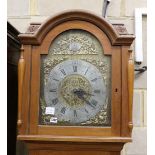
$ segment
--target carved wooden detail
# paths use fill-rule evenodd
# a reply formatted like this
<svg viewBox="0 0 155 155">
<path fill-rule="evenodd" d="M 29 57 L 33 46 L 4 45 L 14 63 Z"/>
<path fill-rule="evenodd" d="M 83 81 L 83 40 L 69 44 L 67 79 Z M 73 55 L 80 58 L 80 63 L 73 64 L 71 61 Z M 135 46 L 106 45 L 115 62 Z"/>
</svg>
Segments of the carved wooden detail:
<svg viewBox="0 0 155 155">
<path fill-rule="evenodd" d="M 31 23 L 26 32 L 28 34 L 32 34 L 36 33 L 36 32 L 39 28 L 41 25 L 41 23 Z"/>
<path fill-rule="evenodd" d="M 120 35 L 128 35 L 128 33 L 126 27 L 125 28 L 124 24 L 112 24 L 114 28 L 118 33 Z"/>
<path fill-rule="evenodd" d="M 17 124 L 19 128 L 21 127 L 22 123 L 22 119 L 21 117 L 22 113 L 22 109 L 23 95 L 23 83 L 25 68 L 25 61 L 23 55 L 24 49 L 22 45 L 21 50 L 21 54 L 18 65 L 18 119 Z"/>
<path fill-rule="evenodd" d="M 131 131 L 133 127 L 132 116 L 132 109 L 133 105 L 132 107 L 133 97 L 134 82 L 134 63 L 132 50 L 129 50 L 129 54 L 128 69 L 128 82 L 129 96 L 129 124 L 128 124 L 130 131 Z"/>
<path fill-rule="evenodd" d="M 117 31 L 119 35 L 128 35 L 129 34 L 124 24 L 112 24 L 113 28 Z M 27 33 L 31 33 L 32 34 L 36 33 L 37 30 L 41 27 L 42 23 L 31 23 L 26 32 Z"/>
<path fill-rule="evenodd" d="M 19 37 L 23 44 L 30 44 L 37 45 L 41 44 L 42 41 L 48 32 L 53 28 L 64 22 L 77 20 L 82 21 L 86 21 L 92 23 L 97 26 L 106 33 L 106 34 L 109 38 L 111 43 L 114 45 L 122 45 L 120 44 L 130 45 L 134 39 L 133 35 L 128 35 L 122 36 L 124 35 L 119 35 L 113 27 L 112 24 L 108 23 L 103 17 L 100 17 L 91 13 L 82 11 L 76 11 L 72 10 L 74 11 L 64 12 L 62 13 L 50 18 L 44 23 L 40 26 L 39 31 L 38 31 L 30 36 L 31 35 L 23 34 L 19 35 Z M 34 29 L 36 28 L 31 28 Z M 49 24 L 50 23 L 52 24 Z"/>
</svg>

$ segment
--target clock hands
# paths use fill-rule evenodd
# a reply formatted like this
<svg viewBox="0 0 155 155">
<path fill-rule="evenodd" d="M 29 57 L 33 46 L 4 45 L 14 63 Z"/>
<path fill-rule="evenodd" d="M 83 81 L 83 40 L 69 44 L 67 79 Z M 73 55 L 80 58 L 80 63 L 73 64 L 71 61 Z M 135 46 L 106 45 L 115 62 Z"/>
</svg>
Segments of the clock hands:
<svg viewBox="0 0 155 155">
<path fill-rule="evenodd" d="M 89 105 L 94 108 L 96 108 L 86 99 L 85 99 L 84 95 L 90 95 L 95 96 L 92 94 L 86 93 L 84 90 L 80 89 L 78 90 L 73 90 L 73 92 L 76 96 L 77 95 L 78 98 L 84 101 Z"/>
<path fill-rule="evenodd" d="M 83 96 L 84 95 L 95 96 L 95 95 L 88 93 L 81 89 L 76 89 L 72 91 L 74 92 L 73 93 L 76 95 L 82 95 Z"/>
</svg>

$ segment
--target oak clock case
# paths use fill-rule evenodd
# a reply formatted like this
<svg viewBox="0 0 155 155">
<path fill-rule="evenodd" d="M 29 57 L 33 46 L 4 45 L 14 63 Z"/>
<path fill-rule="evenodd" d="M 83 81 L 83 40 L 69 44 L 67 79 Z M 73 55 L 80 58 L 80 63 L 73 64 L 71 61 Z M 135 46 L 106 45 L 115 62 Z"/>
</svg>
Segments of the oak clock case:
<svg viewBox="0 0 155 155">
<path fill-rule="evenodd" d="M 45 125 L 57 125 L 64 126 L 62 125 L 73 126 L 110 126 L 111 122 L 111 93 L 110 95 L 111 87 L 111 60 L 110 56 L 105 56 L 103 52 L 103 48 L 101 44 L 97 38 L 93 35 L 85 30 L 77 29 L 71 29 L 63 32 L 56 37 L 50 46 L 48 55 L 41 56 L 41 71 L 40 104 L 40 111 L 39 118 L 40 124 Z"/>
<path fill-rule="evenodd" d="M 133 74 L 133 66 L 132 51 L 129 49 L 134 39 L 133 35 L 128 34 L 127 30 L 123 24 L 111 24 L 103 18 L 87 12 L 81 11 L 69 11 L 50 18 L 42 24 L 36 23 L 32 23 L 25 34 L 19 35 L 22 45 L 18 68 L 18 140 L 24 141 L 28 149 L 28 155 L 49 155 L 53 154 L 58 155 L 60 154 L 65 155 L 84 155 L 88 154 L 93 155 L 119 155 L 125 143 L 131 142 L 132 120 Z"/>
</svg>

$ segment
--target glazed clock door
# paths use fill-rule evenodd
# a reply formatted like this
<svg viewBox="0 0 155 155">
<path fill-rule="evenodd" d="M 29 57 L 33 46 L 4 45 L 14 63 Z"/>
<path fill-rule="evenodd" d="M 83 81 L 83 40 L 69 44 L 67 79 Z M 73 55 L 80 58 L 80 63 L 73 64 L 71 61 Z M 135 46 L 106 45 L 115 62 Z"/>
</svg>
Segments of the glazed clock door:
<svg viewBox="0 0 155 155">
<path fill-rule="evenodd" d="M 54 41 L 51 45 L 47 56 L 42 56 L 41 67 L 41 84 L 40 105 L 40 124 L 45 125 L 51 125 L 88 126 L 110 126 L 111 122 L 111 105 L 110 101 L 111 93 L 110 95 L 111 85 L 111 62 L 109 56 L 104 56 L 102 47 L 98 40 L 94 36 L 87 32 L 83 30 L 68 30 L 68 31 L 61 33 Z"/>
<path fill-rule="evenodd" d="M 119 125 L 120 110 L 113 110 L 120 106 L 120 96 L 115 98 L 113 94 L 114 84 L 111 79 L 115 79 L 120 85 L 120 77 L 114 77 L 115 69 L 119 67 L 119 63 L 117 63 L 120 59 L 118 51 L 113 56 L 111 50 L 108 55 L 106 49 L 112 50 L 110 43 L 107 43 L 108 38 L 104 34 L 99 28 L 95 27 L 95 31 L 91 31 L 91 23 L 90 26 L 84 26 L 84 29 L 80 28 L 75 24 L 75 28 L 67 28 L 63 31 L 63 25 L 58 26 L 55 30 L 51 31 L 44 41 L 46 43 L 37 49 L 36 47 L 33 57 L 40 62 L 37 65 L 37 61 L 32 62 L 33 68 L 37 74 L 32 74 L 32 81 L 37 82 L 37 75 L 39 75 L 40 79 L 38 79 L 39 83 L 37 99 L 33 103 L 38 107 L 37 111 L 32 111 L 32 115 L 36 112 L 37 114 L 37 119 L 30 128 L 34 127 L 35 123 L 36 133 L 41 134 L 60 135 L 89 136 L 113 136 L 119 134 L 120 124 Z M 47 46 L 45 51 L 42 47 Z M 39 66 L 38 69 L 34 67 Z M 103 42 L 105 39 L 105 45 Z M 115 64 L 115 67 L 111 66 Z"/>
</svg>

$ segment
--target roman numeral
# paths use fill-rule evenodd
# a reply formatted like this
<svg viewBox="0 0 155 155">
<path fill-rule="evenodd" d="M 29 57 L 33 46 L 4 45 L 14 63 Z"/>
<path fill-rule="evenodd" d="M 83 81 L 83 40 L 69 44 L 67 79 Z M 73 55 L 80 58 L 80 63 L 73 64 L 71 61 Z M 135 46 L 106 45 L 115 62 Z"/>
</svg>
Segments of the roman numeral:
<svg viewBox="0 0 155 155">
<path fill-rule="evenodd" d="M 64 106 L 61 110 L 61 113 L 65 114 L 66 108 Z"/>
<path fill-rule="evenodd" d="M 96 106 L 98 102 L 97 101 L 93 99 L 91 102 L 92 105 L 95 106 Z"/>
<path fill-rule="evenodd" d="M 50 89 L 50 92 L 56 92 L 57 89 Z"/>
<path fill-rule="evenodd" d="M 84 112 L 89 113 L 87 109 L 84 110 L 86 111 Z"/>
<path fill-rule="evenodd" d="M 54 81 L 60 81 L 57 79 L 53 78 Z"/>
<path fill-rule="evenodd" d="M 54 98 L 52 101 L 52 104 L 56 105 L 58 102 L 58 98 Z"/>
<path fill-rule="evenodd" d="M 93 93 L 100 93 L 100 90 L 98 89 L 93 91 L 95 92 Z"/>
<path fill-rule="evenodd" d="M 84 74 L 85 76 L 88 71 L 88 68 L 87 68 Z"/>
<path fill-rule="evenodd" d="M 63 75 L 66 75 L 66 73 L 64 69 L 59 70 L 61 71 Z"/>
<path fill-rule="evenodd" d="M 96 78 L 95 78 L 90 81 L 94 82 L 98 79 Z"/>
<path fill-rule="evenodd" d="M 74 110 L 74 117 L 77 117 L 77 112 L 78 111 Z"/>
<path fill-rule="evenodd" d="M 77 72 L 77 66 L 73 66 L 73 71 L 76 72 Z"/>
</svg>

